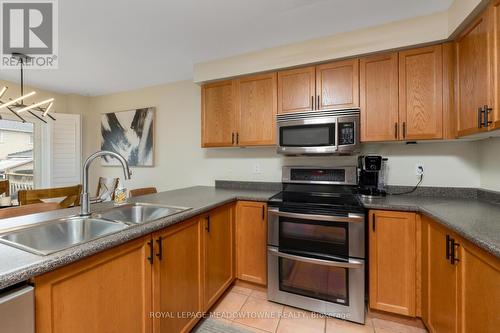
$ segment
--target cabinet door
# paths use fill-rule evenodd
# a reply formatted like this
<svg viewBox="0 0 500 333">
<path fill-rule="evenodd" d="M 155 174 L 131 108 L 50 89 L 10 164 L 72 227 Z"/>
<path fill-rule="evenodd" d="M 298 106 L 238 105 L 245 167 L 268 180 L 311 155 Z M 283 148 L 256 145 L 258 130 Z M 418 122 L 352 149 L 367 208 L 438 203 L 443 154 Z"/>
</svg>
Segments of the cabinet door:
<svg viewBox="0 0 500 333">
<path fill-rule="evenodd" d="M 317 66 L 316 67 L 316 94 L 317 96 L 316 109 L 320 110 L 327 109 L 355 108 L 359 107 L 359 59 L 349 59 L 351 60 L 339 61 Z"/>
<path fill-rule="evenodd" d="M 492 59 L 494 66 L 493 81 L 494 79 L 494 89 L 492 111 L 492 118 L 491 116 L 492 124 L 490 129 L 500 129 L 500 60 L 500 0 L 494 0 L 491 4 L 490 10 L 491 26 L 493 37 L 493 46 Z"/>
<path fill-rule="evenodd" d="M 309 111 L 314 110 L 315 96 L 315 66 L 283 71 L 278 72 L 278 114 Z"/>
<path fill-rule="evenodd" d="M 267 255 L 266 251 L 267 239 L 267 211 L 265 203 L 241 201 L 237 203 L 236 214 L 236 222 L 237 276 L 239 279 L 263 285 L 267 285 Z"/>
<path fill-rule="evenodd" d="M 205 268 L 205 277 L 204 298 L 205 310 L 208 310 L 217 300 L 232 282 L 234 278 L 234 263 L 233 246 L 234 242 L 233 217 L 233 206 L 226 206 L 210 212 L 202 222 L 204 226 Z"/>
<path fill-rule="evenodd" d="M 362 58 L 360 60 L 360 97 L 361 119 L 361 142 L 380 141 L 393 141 L 398 140 L 398 123 L 399 119 L 398 106 L 398 53 L 389 53 L 387 54 L 378 55 Z"/>
<path fill-rule="evenodd" d="M 449 259 L 447 259 L 447 241 L 446 236 L 450 235 L 447 230 L 437 225 L 437 223 L 423 216 L 424 225 L 423 230 L 424 239 L 423 244 L 423 249 L 424 253 L 423 258 L 424 273 L 423 282 L 423 298 L 425 304 L 423 314 L 423 318 L 431 332 L 453 333 L 457 332 L 457 283 L 458 273 L 456 265 L 451 264 Z"/>
<path fill-rule="evenodd" d="M 197 218 L 168 228 L 153 235 L 153 239 L 155 243 L 155 255 L 153 279 L 154 283 L 153 302 L 154 312 L 168 313 L 173 315 L 163 318 L 155 318 L 154 323 L 154 332 L 189 332 L 197 321 L 196 316 L 178 316 L 182 313 L 196 313 L 202 311 L 203 304 L 202 283 L 203 268 L 202 263 L 202 225 Z"/>
<path fill-rule="evenodd" d="M 426 47 L 399 52 L 399 106 L 401 129 L 401 139 L 406 140 L 437 139 L 443 139 L 443 84 L 442 45 L 436 45 L 434 46 Z"/>
<path fill-rule="evenodd" d="M 486 128 L 479 128 L 478 123 L 478 108 L 491 104 L 491 84 L 490 51 L 491 46 L 488 15 L 488 11 L 486 11 L 473 22 L 459 37 L 456 42 L 457 64 L 457 90 L 458 136 L 462 136 L 488 130 Z"/>
<path fill-rule="evenodd" d="M 150 254 L 150 249 L 148 243 L 152 240 L 150 236 L 144 237 L 45 274 L 35 278 L 36 320 L 37 333 L 63 333 L 67 332 L 78 333 L 98 332 L 123 333 L 151 332 L 151 319 L 148 315 L 151 311 L 151 278 L 152 266 L 147 259 Z"/>
<path fill-rule="evenodd" d="M 492 333 L 497 332 L 500 326 L 500 317 L 499 313 L 500 305 L 500 260 L 478 248 L 474 245 L 464 240 L 458 239 L 459 245 L 459 260 L 458 264 L 459 274 L 459 312 L 460 314 L 459 331 L 463 333 L 474 332 Z"/>
<path fill-rule="evenodd" d="M 388 211 L 370 211 L 369 220 L 369 285 L 370 289 L 369 296 L 370 308 L 414 317 L 416 313 L 416 214 L 411 213 Z"/>
<path fill-rule="evenodd" d="M 235 94 L 234 81 L 230 80 L 202 85 L 202 147 L 218 147 L 231 146 L 235 143 L 234 139 L 235 117 Z"/>
<path fill-rule="evenodd" d="M 237 131 L 236 144 L 243 146 L 273 145 L 276 144 L 276 125 L 277 103 L 277 73 L 272 73 L 247 77 L 236 80 L 237 94 Z"/>
</svg>

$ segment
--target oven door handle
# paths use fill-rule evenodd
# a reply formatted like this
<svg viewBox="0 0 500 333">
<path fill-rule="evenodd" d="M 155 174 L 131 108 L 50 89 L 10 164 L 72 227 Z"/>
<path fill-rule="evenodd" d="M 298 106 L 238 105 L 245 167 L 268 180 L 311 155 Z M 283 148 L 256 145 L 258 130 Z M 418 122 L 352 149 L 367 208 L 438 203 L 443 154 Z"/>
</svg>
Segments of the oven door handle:
<svg viewBox="0 0 500 333">
<path fill-rule="evenodd" d="M 268 253 L 275 256 L 283 258 L 302 262 L 319 265 L 326 266 L 338 267 L 352 269 L 359 269 L 363 268 L 364 264 L 362 261 L 355 259 L 349 258 L 349 262 L 343 262 L 320 259 L 305 257 L 284 253 L 275 248 L 268 248 Z"/>
<path fill-rule="evenodd" d="M 308 220 L 324 221 L 339 222 L 364 222 L 365 218 L 364 214 L 348 213 L 347 217 L 332 216 L 326 215 L 307 214 L 299 213 L 283 212 L 276 209 L 268 209 L 269 214 L 277 216 L 294 218 Z"/>
</svg>

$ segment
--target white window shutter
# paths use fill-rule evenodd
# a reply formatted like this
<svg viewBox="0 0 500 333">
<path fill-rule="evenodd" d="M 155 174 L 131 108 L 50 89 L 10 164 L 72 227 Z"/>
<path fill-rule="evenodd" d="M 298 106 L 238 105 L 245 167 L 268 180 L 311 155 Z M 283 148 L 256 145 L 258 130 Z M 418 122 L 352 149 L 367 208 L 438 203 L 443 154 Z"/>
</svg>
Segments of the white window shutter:
<svg viewBox="0 0 500 333">
<path fill-rule="evenodd" d="M 51 130 L 50 137 L 51 143 L 50 152 L 51 160 L 50 165 L 51 183 L 51 187 L 60 187 L 76 185 L 81 183 L 81 156 L 82 152 L 81 145 L 81 116 L 77 114 L 72 114 L 54 113 L 56 120 L 51 122 Z"/>
</svg>

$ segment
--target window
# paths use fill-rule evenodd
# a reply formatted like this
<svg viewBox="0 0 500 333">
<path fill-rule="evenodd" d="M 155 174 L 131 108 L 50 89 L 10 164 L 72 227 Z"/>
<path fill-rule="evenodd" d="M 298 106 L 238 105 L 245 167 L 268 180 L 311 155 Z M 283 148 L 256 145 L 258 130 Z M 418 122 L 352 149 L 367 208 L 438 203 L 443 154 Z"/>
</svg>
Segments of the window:
<svg viewBox="0 0 500 333">
<path fill-rule="evenodd" d="M 10 181 L 11 189 L 11 195 L 15 201 L 17 198 L 17 191 L 24 189 L 34 189 L 34 170 L 33 140 L 34 128 L 33 123 L 23 123 L 18 121 L 6 120 L 0 120 L 0 139 L 2 143 L 0 151 L 0 178 L 7 179 Z"/>
</svg>

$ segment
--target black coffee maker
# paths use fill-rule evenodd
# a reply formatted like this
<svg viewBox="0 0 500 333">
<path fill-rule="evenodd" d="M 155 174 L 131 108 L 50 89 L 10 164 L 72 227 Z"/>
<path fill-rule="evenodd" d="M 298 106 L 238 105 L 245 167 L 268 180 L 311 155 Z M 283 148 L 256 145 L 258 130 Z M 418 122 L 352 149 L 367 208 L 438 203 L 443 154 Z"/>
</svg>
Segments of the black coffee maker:
<svg viewBox="0 0 500 333">
<path fill-rule="evenodd" d="M 386 194 L 384 187 L 384 161 L 387 161 L 382 156 L 376 155 L 360 155 L 358 158 L 358 185 L 359 193 L 364 196 L 370 197 L 381 196 L 385 196 Z"/>
</svg>

